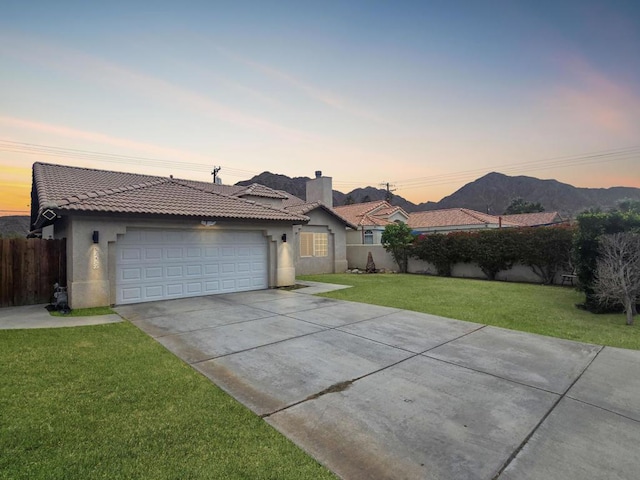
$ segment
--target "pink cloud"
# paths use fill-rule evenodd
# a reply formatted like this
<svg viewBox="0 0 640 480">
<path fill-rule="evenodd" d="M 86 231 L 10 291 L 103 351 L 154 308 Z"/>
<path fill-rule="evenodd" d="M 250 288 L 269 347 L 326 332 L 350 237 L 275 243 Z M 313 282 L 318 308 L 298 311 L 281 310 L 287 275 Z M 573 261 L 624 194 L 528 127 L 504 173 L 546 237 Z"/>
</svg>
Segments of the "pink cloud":
<svg viewBox="0 0 640 480">
<path fill-rule="evenodd" d="M 552 102 L 566 111 L 573 120 L 587 126 L 623 136 L 637 134 L 640 121 L 640 96 L 630 87 L 619 81 L 614 80 L 591 65 L 585 60 L 576 56 L 564 56 L 560 61 L 560 65 L 569 78 L 569 82 L 557 87 L 552 96 Z"/>
<path fill-rule="evenodd" d="M 176 158 L 183 159 L 187 158 L 196 159 L 210 163 L 212 159 L 194 153 L 176 149 L 169 148 L 147 143 L 121 138 L 95 132 L 80 130 L 60 125 L 55 125 L 28 120 L 7 116 L 0 116 L 0 125 L 10 128 L 16 128 L 33 132 L 37 132 L 51 134 L 76 140 L 92 142 L 98 143 L 114 147 L 124 148 L 175 159 Z"/>
<path fill-rule="evenodd" d="M 144 74 L 78 51 L 56 45 L 37 41 L 33 39 L 0 34 L 0 52 L 6 55 L 10 55 L 21 60 L 46 66 L 67 73 L 76 77 L 80 75 L 88 77 L 91 82 L 115 85 L 118 89 L 129 90 L 139 95 L 149 97 L 155 101 L 177 105 L 243 128 L 257 130 L 292 142 L 313 141 L 321 140 L 317 136 L 278 124 L 257 116 L 248 114 L 220 103 L 205 95 L 182 88 L 163 79 Z"/>
<path fill-rule="evenodd" d="M 302 81 L 301 80 L 273 67 L 251 60 L 231 52 L 225 48 L 218 47 L 217 49 L 220 53 L 237 62 L 247 66 L 256 71 L 270 78 L 284 83 L 301 91 L 311 98 L 335 109 L 363 119 L 371 120 L 380 123 L 389 123 L 378 115 L 360 108 L 356 107 L 347 101 L 330 92 L 325 91 L 317 87 Z"/>
</svg>

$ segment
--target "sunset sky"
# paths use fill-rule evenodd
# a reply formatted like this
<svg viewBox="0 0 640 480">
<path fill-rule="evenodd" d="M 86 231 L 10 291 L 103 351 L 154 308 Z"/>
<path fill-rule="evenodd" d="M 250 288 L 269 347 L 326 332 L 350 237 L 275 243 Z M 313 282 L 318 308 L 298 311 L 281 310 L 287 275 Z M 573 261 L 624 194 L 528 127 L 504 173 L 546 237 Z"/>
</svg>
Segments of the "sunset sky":
<svg viewBox="0 0 640 480">
<path fill-rule="evenodd" d="M 556 179 L 579 187 L 640 186 L 640 2 L 631 0 L 532 1 L 254 1 L 48 1 L 3 0 L 0 10 L 0 215 L 28 214 L 32 164 L 36 161 L 211 181 L 211 168 L 219 165 L 224 183 L 232 184 L 265 171 L 292 176 L 312 176 L 316 169 L 333 178 L 334 188 L 346 192 L 353 188 L 390 182 L 398 194 L 414 202 L 436 201 L 489 171 Z"/>
</svg>

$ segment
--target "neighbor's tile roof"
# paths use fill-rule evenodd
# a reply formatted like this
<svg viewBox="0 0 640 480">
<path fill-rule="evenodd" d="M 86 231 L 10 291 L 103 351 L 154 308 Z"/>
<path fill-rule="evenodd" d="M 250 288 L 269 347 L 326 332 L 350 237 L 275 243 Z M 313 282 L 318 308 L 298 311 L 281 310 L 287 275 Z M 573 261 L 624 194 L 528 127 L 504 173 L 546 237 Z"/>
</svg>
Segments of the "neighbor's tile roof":
<svg viewBox="0 0 640 480">
<path fill-rule="evenodd" d="M 320 208 L 342 221 L 346 226 L 350 228 L 357 229 L 357 226 L 353 224 L 343 217 L 338 214 L 335 210 L 330 208 L 326 206 L 320 202 L 313 202 L 311 203 L 299 203 L 285 207 L 283 208 L 287 211 L 302 215 L 305 215 L 315 209 Z"/>
<path fill-rule="evenodd" d="M 394 213 L 400 211 L 407 215 L 401 207 L 394 206 L 383 200 L 381 201 L 368 202 L 335 207 L 333 208 L 338 214 L 352 223 L 358 226 L 384 226 L 391 223 L 387 218 Z"/>
<path fill-rule="evenodd" d="M 428 228 L 447 227 L 496 224 L 497 226 L 500 222 L 499 217 L 468 209 L 462 208 L 454 208 L 450 209 L 437 210 L 418 212 L 413 212 L 409 214 L 408 225 L 412 228 Z M 520 226 L 513 222 L 507 221 L 505 221 L 503 217 L 502 226 Z"/>
<path fill-rule="evenodd" d="M 556 223 L 561 223 L 563 220 L 559 213 L 555 211 L 551 212 L 542 212 L 521 214 L 505 215 L 501 218 L 510 222 L 516 223 L 522 226 L 537 226 L 548 225 Z"/>
<path fill-rule="evenodd" d="M 33 165 L 33 187 L 38 204 L 38 217 L 47 207 L 58 213 L 75 211 L 108 213 L 153 214 L 216 218 L 286 221 L 305 223 L 309 220 L 306 216 L 270 207 L 254 202 L 215 192 L 205 186 L 197 186 L 198 182 L 168 178 L 42 163 L 38 162 Z"/>
</svg>

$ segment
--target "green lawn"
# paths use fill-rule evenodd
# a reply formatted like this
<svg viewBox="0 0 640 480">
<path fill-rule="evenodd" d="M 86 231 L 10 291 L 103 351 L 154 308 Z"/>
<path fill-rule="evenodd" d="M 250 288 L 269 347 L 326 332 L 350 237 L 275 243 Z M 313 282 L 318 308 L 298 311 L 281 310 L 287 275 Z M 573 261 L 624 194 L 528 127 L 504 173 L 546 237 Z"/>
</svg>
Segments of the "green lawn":
<svg viewBox="0 0 640 480">
<path fill-rule="evenodd" d="M 596 315 L 576 308 L 575 304 L 584 301 L 584 295 L 573 288 L 428 276 L 401 274 L 335 274 L 327 275 L 304 276 L 299 279 L 348 285 L 355 287 L 323 294 L 323 296 L 339 299 L 394 307 L 507 328 L 590 343 L 640 350 L 640 326 L 626 326 L 624 314 Z"/>
<path fill-rule="evenodd" d="M 259 418 L 129 323 L 122 323 L 98 326 L 35 330 L 0 330 L 0 478 L 5 479 L 221 479 L 305 479 L 334 478 L 330 473 Z"/>
</svg>

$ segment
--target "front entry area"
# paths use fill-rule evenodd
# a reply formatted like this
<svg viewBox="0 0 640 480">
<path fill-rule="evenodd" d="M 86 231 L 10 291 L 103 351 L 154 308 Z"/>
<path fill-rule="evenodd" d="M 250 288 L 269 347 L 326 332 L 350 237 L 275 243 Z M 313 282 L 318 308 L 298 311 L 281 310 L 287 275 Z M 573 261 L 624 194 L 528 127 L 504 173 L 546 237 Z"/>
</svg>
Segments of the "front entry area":
<svg viewBox="0 0 640 480">
<path fill-rule="evenodd" d="M 268 241 L 261 231 L 232 231 L 149 229 L 130 229 L 123 235 L 118 235 L 116 246 L 116 304 L 124 304 L 262 289 L 268 288 Z"/>
</svg>

